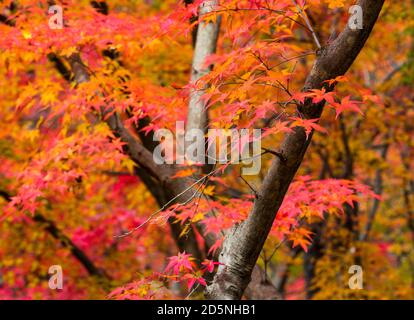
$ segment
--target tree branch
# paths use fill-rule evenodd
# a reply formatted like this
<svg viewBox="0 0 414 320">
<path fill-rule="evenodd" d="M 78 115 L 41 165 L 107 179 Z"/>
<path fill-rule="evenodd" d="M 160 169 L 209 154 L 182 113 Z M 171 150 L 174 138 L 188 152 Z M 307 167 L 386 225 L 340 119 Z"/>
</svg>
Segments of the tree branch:
<svg viewBox="0 0 414 320">
<path fill-rule="evenodd" d="M 191 78 L 191 82 L 194 86 L 199 79 L 211 72 L 212 66 L 205 66 L 205 59 L 216 51 L 218 35 L 220 27 L 220 16 L 217 17 L 215 22 L 209 21 L 208 22 L 201 20 L 207 15 L 214 11 L 214 9 L 217 5 L 218 1 L 214 0 L 207 0 L 202 3 L 199 8 L 199 17 L 200 21 L 198 27 L 193 57 Z M 205 90 L 203 89 L 199 90 L 191 89 L 190 94 L 190 98 L 187 117 L 186 130 L 187 131 L 194 129 L 205 131 L 208 125 L 208 114 L 206 106 L 207 102 L 202 99 Z"/>
<path fill-rule="evenodd" d="M 295 127 L 292 132 L 286 135 L 279 150 L 288 158 L 285 163 L 276 156 L 266 175 L 253 208 L 247 219 L 238 226 L 234 227 L 232 231 L 225 240 L 220 258 L 221 264 L 212 284 L 207 289 L 208 297 L 212 299 L 240 299 L 250 280 L 252 271 L 290 184 L 302 161 L 312 138 L 313 131 L 308 138 L 303 127 Z M 304 90 L 319 89 L 324 86 L 331 90 L 324 81 L 335 78 L 344 74 L 352 64 L 365 44 L 376 22 L 385 0 L 361 0 L 356 3 L 362 7 L 363 13 L 364 29 L 351 30 L 348 25 L 335 41 L 320 50 L 316 61 L 305 83 Z M 309 98 L 303 105 L 298 106 L 298 114 L 307 119 L 320 118 L 325 103 L 313 104 Z"/>
<path fill-rule="evenodd" d="M 40 213 L 36 212 L 32 218 L 32 220 L 40 224 L 50 235 L 61 243 L 63 247 L 68 247 L 72 254 L 84 267 L 91 276 L 96 276 L 100 278 L 106 283 L 110 278 L 104 271 L 96 266 L 93 262 L 79 247 L 75 245 L 71 239 L 67 236 L 58 228 L 54 222 L 46 218 Z M 3 190 L 0 190 L 0 196 L 10 203 L 11 200 L 11 195 L 7 192 Z"/>
</svg>

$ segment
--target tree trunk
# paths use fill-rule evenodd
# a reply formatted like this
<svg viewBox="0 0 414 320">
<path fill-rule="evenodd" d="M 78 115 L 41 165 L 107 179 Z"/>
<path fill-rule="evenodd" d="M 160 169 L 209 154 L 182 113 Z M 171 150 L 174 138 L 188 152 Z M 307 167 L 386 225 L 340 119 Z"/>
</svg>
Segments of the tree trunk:
<svg viewBox="0 0 414 320">
<path fill-rule="evenodd" d="M 286 159 L 275 158 L 264 180 L 254 204 L 253 210 L 245 221 L 239 225 L 234 227 L 225 240 L 220 257 L 220 266 L 212 284 L 207 289 L 207 296 L 212 299 L 240 299 L 251 278 L 252 271 L 273 223 L 277 212 L 281 205 L 287 190 L 303 159 L 312 137 L 312 132 L 307 139 L 304 128 L 296 127 L 291 133 L 287 134 L 279 151 L 283 154 Z M 324 87 L 330 90 L 324 81 L 343 75 L 350 67 L 365 44 L 383 6 L 385 0 L 360 0 L 357 4 L 362 7 L 364 28 L 360 30 L 351 30 L 348 25 L 337 39 L 328 46 L 321 49 L 314 65 L 305 83 L 304 90 L 317 89 Z M 313 104 L 308 99 L 305 104 L 298 107 L 298 114 L 306 119 L 320 118 L 325 103 Z"/>
</svg>

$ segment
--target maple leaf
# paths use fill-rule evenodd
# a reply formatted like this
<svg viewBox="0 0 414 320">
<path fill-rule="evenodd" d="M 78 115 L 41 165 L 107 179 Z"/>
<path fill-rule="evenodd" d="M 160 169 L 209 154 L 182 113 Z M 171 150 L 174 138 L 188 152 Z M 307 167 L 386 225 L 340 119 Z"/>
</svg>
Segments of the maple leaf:
<svg viewBox="0 0 414 320">
<path fill-rule="evenodd" d="M 287 133 L 292 132 L 292 130 L 289 126 L 289 125 L 288 121 L 278 121 L 270 128 L 265 128 L 263 133 L 261 136 L 261 138 L 265 138 L 265 137 L 273 134 L 282 132 L 283 133 Z"/>
<path fill-rule="evenodd" d="M 175 179 L 176 178 L 182 178 L 187 177 L 192 175 L 197 171 L 193 168 L 189 168 L 187 169 L 179 170 L 176 174 L 171 177 L 171 178 Z"/>
<path fill-rule="evenodd" d="M 220 262 L 216 262 L 212 260 L 205 259 L 201 264 L 204 266 L 205 270 L 211 273 L 213 272 L 216 265 L 220 265 L 221 264 Z"/>
<path fill-rule="evenodd" d="M 260 105 L 256 108 L 255 113 L 256 118 L 265 118 L 266 113 L 271 110 L 274 110 L 274 103 L 268 100 L 266 100 Z"/>
<path fill-rule="evenodd" d="M 220 248 L 224 240 L 224 237 L 223 237 L 219 239 L 215 241 L 215 242 L 210 248 L 208 252 L 208 254 L 212 254 L 214 255 L 216 251 Z"/>
<path fill-rule="evenodd" d="M 318 119 L 310 119 L 294 118 L 290 118 L 294 121 L 291 123 L 291 127 L 303 127 L 305 130 L 307 139 L 308 139 L 310 134 L 313 130 L 325 133 L 328 131 L 316 123 L 320 120 Z"/>
<path fill-rule="evenodd" d="M 344 82 L 348 81 L 348 78 L 345 76 L 340 76 L 336 77 L 336 78 L 324 81 L 324 83 L 328 83 L 329 86 L 333 86 L 332 85 L 340 82 Z"/>
<path fill-rule="evenodd" d="M 191 254 L 186 254 L 185 251 L 182 253 L 178 253 L 178 255 L 176 256 L 169 257 L 169 262 L 165 269 L 165 272 L 173 271 L 173 274 L 179 275 L 181 272 L 189 272 L 193 271 L 194 265 L 193 259 Z"/>
<path fill-rule="evenodd" d="M 370 101 L 374 103 L 379 105 L 383 103 L 383 102 L 380 96 L 375 94 L 373 94 L 371 90 L 360 90 L 361 96 L 362 94 L 363 102 Z"/>
<path fill-rule="evenodd" d="M 305 99 L 312 96 L 312 93 L 308 92 L 296 92 L 291 96 L 291 100 L 289 101 L 298 101 L 302 104 L 304 103 Z"/>
<path fill-rule="evenodd" d="M 316 104 L 317 104 L 324 100 L 330 104 L 331 104 L 335 102 L 335 94 L 332 92 L 326 92 L 326 88 L 322 88 L 322 90 L 314 89 L 309 91 L 311 92 L 310 96 L 312 97 L 312 102 Z"/>
<path fill-rule="evenodd" d="M 345 111 L 350 111 L 357 112 L 361 114 L 363 114 L 363 113 L 359 107 L 358 105 L 362 102 L 351 100 L 351 98 L 349 95 L 342 99 L 340 103 L 333 102 L 331 105 L 334 108 L 336 112 L 336 118 L 338 118 L 341 113 Z"/>
<path fill-rule="evenodd" d="M 306 253 L 308 251 L 308 247 L 311 243 L 311 239 L 312 232 L 309 231 L 304 228 L 296 228 L 289 237 L 289 240 L 293 241 L 293 249 L 297 246 L 301 246 Z"/>
<path fill-rule="evenodd" d="M 202 285 L 203 286 L 207 286 L 207 284 L 204 278 L 199 274 L 195 273 L 196 274 L 186 274 L 179 280 L 186 281 L 187 281 L 187 287 L 189 291 L 192 287 L 193 287 L 196 282 Z"/>
</svg>

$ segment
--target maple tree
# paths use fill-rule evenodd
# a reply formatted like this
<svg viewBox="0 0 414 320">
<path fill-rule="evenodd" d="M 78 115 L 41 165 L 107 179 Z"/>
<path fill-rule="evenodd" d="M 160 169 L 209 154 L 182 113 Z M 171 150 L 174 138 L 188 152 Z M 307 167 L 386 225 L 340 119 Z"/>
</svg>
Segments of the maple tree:
<svg viewBox="0 0 414 320">
<path fill-rule="evenodd" d="M 414 180 L 412 176 L 413 130 L 411 123 L 413 100 L 412 84 L 414 33 L 412 4 L 380 0 L 186 1 L 62 1 L 4 0 L 0 2 L 0 114 L 3 124 L 0 134 L 0 298 L 11 299 L 157 299 L 182 298 L 234 299 L 327 298 L 413 298 L 414 271 Z M 262 168 L 257 175 L 243 175 L 244 162 L 199 163 L 182 159 L 159 164 L 153 156 L 161 149 L 174 157 L 180 137 L 194 130 L 201 132 L 203 146 L 208 150 L 213 142 L 206 137 L 210 129 L 237 130 L 260 129 L 261 149 L 247 160 L 259 159 Z M 348 267 L 360 264 L 364 270 L 364 290 L 351 290 L 348 286 Z M 49 266 L 62 265 L 64 283 L 62 290 L 48 288 Z M 50 28 L 48 8 L 54 4 L 63 8 L 63 28 Z M 356 3 L 362 9 L 363 28 L 350 28 L 348 8 Z M 156 135 L 161 128 L 173 132 L 177 146 L 169 146 Z M 238 150 L 254 145 L 254 139 L 239 141 Z M 184 139 L 185 148 L 195 141 Z"/>
</svg>

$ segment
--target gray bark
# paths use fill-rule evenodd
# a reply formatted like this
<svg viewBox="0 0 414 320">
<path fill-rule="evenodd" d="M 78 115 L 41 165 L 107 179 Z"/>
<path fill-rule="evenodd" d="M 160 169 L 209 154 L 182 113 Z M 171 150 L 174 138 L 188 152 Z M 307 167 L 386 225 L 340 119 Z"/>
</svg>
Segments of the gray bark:
<svg viewBox="0 0 414 320">
<path fill-rule="evenodd" d="M 220 25 L 220 17 L 218 16 L 216 22 L 206 22 L 201 20 L 198 26 L 192 65 L 191 82 L 194 85 L 199 79 L 207 74 L 211 71 L 212 66 L 205 65 L 205 59 L 216 51 L 217 41 Z M 189 110 L 188 108 L 186 130 L 197 129 L 206 130 L 208 123 L 208 117 L 206 107 L 206 102 L 201 99 L 204 93 L 204 90 L 196 90 L 192 89 L 190 93 Z M 200 20 L 207 14 L 211 13 L 217 5 L 218 1 L 207 0 L 201 4 L 199 10 L 199 14 Z"/>
<path fill-rule="evenodd" d="M 296 127 L 293 132 L 286 135 L 279 151 L 287 158 L 285 159 L 275 158 L 258 193 L 258 197 L 255 201 L 253 209 L 245 221 L 233 229 L 224 242 L 220 258 L 221 265 L 212 283 L 207 289 L 207 296 L 211 299 L 240 299 L 251 278 L 251 274 L 256 262 L 289 186 L 301 163 L 312 138 L 312 133 L 307 139 L 304 128 Z M 376 22 L 385 0 L 361 0 L 356 3 L 362 7 L 364 27 L 362 30 L 352 30 L 347 26 L 334 42 L 320 50 L 315 63 L 305 83 L 304 90 L 323 88 L 325 80 L 333 79 L 344 74 L 352 64 L 365 44 Z M 313 104 L 308 99 L 304 105 L 298 106 L 298 114 L 305 119 L 311 119 L 320 118 L 325 103 Z"/>
</svg>

